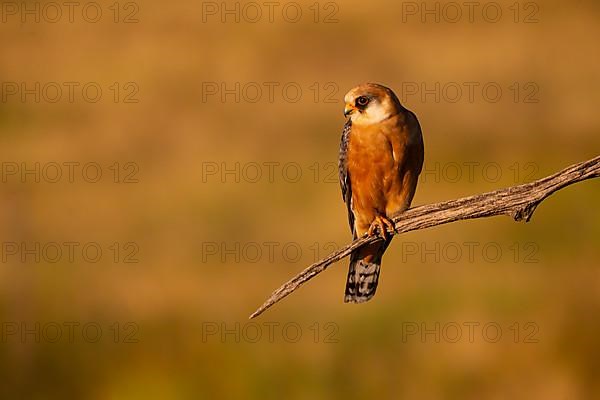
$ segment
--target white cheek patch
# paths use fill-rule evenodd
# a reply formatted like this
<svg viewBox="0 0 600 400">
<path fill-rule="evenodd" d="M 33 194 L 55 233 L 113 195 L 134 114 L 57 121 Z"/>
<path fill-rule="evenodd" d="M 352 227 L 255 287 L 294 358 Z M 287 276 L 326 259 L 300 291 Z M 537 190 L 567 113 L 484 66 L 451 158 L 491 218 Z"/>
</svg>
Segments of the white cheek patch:
<svg viewBox="0 0 600 400">
<path fill-rule="evenodd" d="M 381 106 L 378 106 L 373 109 L 373 108 L 367 110 L 366 116 L 369 123 L 378 123 L 388 118 L 389 114 L 385 108 Z"/>
<path fill-rule="evenodd" d="M 360 125 L 364 125 L 375 124 L 389 118 L 390 114 L 383 106 L 379 105 L 375 105 L 367 108 L 364 112 L 358 112 L 353 113 L 351 117 L 353 122 Z"/>
</svg>

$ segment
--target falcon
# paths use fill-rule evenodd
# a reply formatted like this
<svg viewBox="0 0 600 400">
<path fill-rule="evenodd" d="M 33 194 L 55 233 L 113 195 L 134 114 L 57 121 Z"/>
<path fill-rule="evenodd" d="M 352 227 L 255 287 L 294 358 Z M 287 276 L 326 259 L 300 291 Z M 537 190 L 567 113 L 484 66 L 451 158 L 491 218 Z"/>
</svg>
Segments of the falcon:
<svg viewBox="0 0 600 400">
<path fill-rule="evenodd" d="M 403 107 L 392 90 L 379 84 L 367 83 L 351 89 L 344 97 L 345 105 L 344 116 L 348 117 L 342 133 L 339 157 L 339 176 L 342 195 L 347 207 L 349 224 L 354 240 L 366 234 L 370 236 L 381 234 L 381 240 L 355 250 L 351 256 L 345 292 L 344 302 L 359 303 L 368 301 L 375 295 L 380 271 L 382 256 L 393 238 L 387 230 L 394 232 L 394 225 L 391 218 L 409 208 L 415 192 L 424 157 L 424 148 L 421 129 L 415 114 Z"/>
</svg>

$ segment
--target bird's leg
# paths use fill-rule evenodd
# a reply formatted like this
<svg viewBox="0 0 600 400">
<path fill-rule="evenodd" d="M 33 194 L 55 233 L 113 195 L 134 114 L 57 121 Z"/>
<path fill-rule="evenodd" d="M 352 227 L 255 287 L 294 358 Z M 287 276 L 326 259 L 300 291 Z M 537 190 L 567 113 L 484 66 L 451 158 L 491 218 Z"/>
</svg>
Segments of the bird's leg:
<svg viewBox="0 0 600 400">
<path fill-rule="evenodd" d="M 379 231 L 384 239 L 387 239 L 387 233 L 388 235 L 387 228 L 388 228 L 393 232 L 395 232 L 395 228 L 394 224 L 390 219 L 385 216 L 377 215 L 371 224 L 367 232 L 368 236 L 374 236 L 378 227 Z"/>
</svg>

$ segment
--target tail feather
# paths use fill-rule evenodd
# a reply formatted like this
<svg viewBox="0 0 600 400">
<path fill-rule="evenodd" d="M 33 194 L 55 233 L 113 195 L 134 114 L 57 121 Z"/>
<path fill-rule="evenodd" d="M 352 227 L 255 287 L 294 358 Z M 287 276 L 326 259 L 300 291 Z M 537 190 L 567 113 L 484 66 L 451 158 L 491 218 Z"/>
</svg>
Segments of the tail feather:
<svg viewBox="0 0 600 400">
<path fill-rule="evenodd" d="M 350 261 L 349 270 L 345 292 L 344 302 L 355 303 L 361 303 L 370 300 L 375 294 L 377 287 L 380 272 L 382 256 L 391 241 L 391 238 L 385 241 L 381 241 L 362 248 L 351 254 Z"/>
</svg>

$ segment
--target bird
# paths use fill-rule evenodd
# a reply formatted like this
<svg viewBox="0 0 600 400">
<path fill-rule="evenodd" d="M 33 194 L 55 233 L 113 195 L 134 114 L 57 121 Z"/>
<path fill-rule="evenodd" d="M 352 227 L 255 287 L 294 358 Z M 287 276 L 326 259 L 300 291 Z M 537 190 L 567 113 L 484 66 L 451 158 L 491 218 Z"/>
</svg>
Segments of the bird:
<svg viewBox="0 0 600 400">
<path fill-rule="evenodd" d="M 339 175 L 342 197 L 346 205 L 350 229 L 354 240 L 364 235 L 375 236 L 379 233 L 382 239 L 357 249 L 351 254 L 344 298 L 345 303 L 364 303 L 375 295 L 379 277 L 382 257 L 393 237 L 387 230 L 395 233 L 392 218 L 408 209 L 414 196 L 424 159 L 424 146 L 420 124 L 415 114 L 402 106 L 398 98 L 390 88 L 377 83 L 365 83 L 352 88 L 344 97 L 344 115 L 347 119 L 342 132 L 339 154 Z"/>
</svg>

